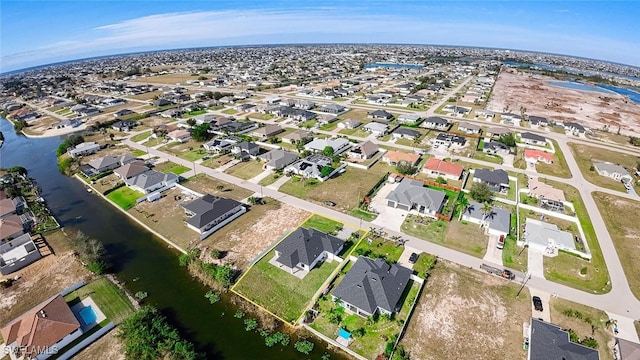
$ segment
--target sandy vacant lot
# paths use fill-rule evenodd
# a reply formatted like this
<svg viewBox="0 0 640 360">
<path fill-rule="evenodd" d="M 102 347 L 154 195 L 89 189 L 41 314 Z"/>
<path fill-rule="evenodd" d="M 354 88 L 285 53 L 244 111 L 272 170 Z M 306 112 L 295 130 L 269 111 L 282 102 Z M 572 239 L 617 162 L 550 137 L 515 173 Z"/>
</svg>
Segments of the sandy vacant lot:
<svg viewBox="0 0 640 360">
<path fill-rule="evenodd" d="M 556 80 L 549 77 L 527 73 L 514 69 L 506 69 L 500 73 L 495 84 L 487 109 L 499 112 L 505 111 L 508 105 L 508 111 L 519 114 L 521 107 L 526 107 L 526 114 L 541 116 L 556 120 L 574 121 L 590 128 L 601 128 L 605 125 L 609 125 L 612 131 L 617 131 L 619 124 L 621 134 L 630 135 L 640 133 L 640 105 L 625 101 L 625 97 L 618 94 L 575 90 L 552 85 L 547 82 Z"/>
<path fill-rule="evenodd" d="M 410 359 L 525 359 L 527 354 L 522 348 L 522 336 L 523 322 L 530 322 L 531 312 L 530 298 L 527 289 L 523 290 L 518 299 L 514 298 L 519 287 L 502 279 L 448 263 L 440 261 L 433 270 L 426 284 L 401 344 L 410 352 Z"/>
<path fill-rule="evenodd" d="M 83 360 L 104 359 L 117 360 L 121 360 L 125 359 L 125 350 L 123 341 L 116 336 L 118 329 L 116 328 L 106 334 L 76 355 L 75 354 L 74 359 Z"/>
</svg>

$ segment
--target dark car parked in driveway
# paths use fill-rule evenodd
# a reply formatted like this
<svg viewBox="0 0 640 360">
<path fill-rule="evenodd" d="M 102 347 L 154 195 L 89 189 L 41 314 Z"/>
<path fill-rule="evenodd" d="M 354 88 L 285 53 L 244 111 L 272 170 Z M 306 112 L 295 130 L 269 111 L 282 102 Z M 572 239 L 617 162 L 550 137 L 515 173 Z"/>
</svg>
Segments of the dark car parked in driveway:
<svg viewBox="0 0 640 360">
<path fill-rule="evenodd" d="M 541 299 L 537 296 L 533 296 L 532 300 L 534 307 L 536 311 L 543 311 L 543 307 Z"/>
<path fill-rule="evenodd" d="M 410 256 L 409 261 L 411 264 L 415 264 L 419 257 L 420 256 L 416 253 L 412 253 Z"/>
</svg>

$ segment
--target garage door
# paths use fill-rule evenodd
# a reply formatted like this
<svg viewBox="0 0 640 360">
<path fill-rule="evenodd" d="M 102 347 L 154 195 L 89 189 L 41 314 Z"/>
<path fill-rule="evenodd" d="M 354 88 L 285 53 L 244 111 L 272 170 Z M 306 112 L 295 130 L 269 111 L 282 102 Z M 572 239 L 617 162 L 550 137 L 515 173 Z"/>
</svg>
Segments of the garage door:
<svg viewBox="0 0 640 360">
<path fill-rule="evenodd" d="M 390 207 L 395 207 L 396 205 L 396 203 L 390 200 L 387 200 L 387 205 Z"/>
<path fill-rule="evenodd" d="M 405 205 L 399 204 L 398 203 L 397 208 L 407 211 L 409 211 L 410 210 L 408 205 Z"/>
</svg>

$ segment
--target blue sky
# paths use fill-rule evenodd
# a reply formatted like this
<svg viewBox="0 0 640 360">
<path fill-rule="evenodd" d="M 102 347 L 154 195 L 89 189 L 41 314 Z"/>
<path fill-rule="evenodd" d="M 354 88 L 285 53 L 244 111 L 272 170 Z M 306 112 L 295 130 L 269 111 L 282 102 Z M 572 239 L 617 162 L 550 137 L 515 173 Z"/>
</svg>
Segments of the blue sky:
<svg viewBox="0 0 640 360">
<path fill-rule="evenodd" d="M 550 52 L 605 60 L 640 66 L 640 31 L 636 20 L 640 18 L 640 2 L 583 1 L 556 2 L 548 1 L 467 1 L 300 1 L 104 1 L 91 0 L 77 1 L 24 1 L 2 0 L 0 7 L 0 72 L 59 61 L 126 52 L 203 46 L 288 43 L 409 43 L 493 47 Z"/>
</svg>

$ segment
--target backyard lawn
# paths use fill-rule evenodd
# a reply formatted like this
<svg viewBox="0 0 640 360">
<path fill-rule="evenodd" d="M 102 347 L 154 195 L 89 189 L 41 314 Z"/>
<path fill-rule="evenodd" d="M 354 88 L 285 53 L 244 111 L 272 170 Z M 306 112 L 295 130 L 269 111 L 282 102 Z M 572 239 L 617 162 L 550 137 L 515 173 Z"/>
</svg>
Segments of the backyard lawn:
<svg viewBox="0 0 640 360">
<path fill-rule="evenodd" d="M 175 174 L 178 175 L 182 174 L 191 170 L 190 168 L 168 161 L 157 164 L 153 166 L 156 171 L 165 172 L 170 172 Z"/>
<path fill-rule="evenodd" d="M 636 298 L 640 299 L 640 269 L 637 265 L 637 262 L 640 257 L 640 248 L 638 245 L 638 238 L 637 234 L 640 234 L 640 224 L 636 216 L 619 216 L 622 214 L 636 214 L 640 213 L 640 203 L 635 201 L 600 192 L 594 192 L 593 196 L 615 246 L 618 255 L 623 267 L 629 285 Z"/>
<path fill-rule="evenodd" d="M 181 158 L 189 161 L 193 161 L 198 160 L 202 158 L 207 155 L 208 155 L 208 152 L 203 148 L 200 147 L 184 152 L 178 155 Z"/>
<path fill-rule="evenodd" d="M 378 237 L 374 238 L 370 245 L 368 240 L 373 238 L 373 235 L 369 235 L 369 238 L 361 241 L 354 251 L 357 256 L 366 256 L 372 258 L 382 258 L 391 263 L 397 262 L 404 250 L 404 247 L 400 246 L 395 242 Z"/>
<path fill-rule="evenodd" d="M 379 162 L 367 170 L 358 169 L 349 167 L 345 172 L 331 178 L 324 182 L 320 182 L 312 184 L 295 177 L 288 181 L 279 188 L 279 191 L 306 200 L 324 204 L 327 200 L 336 203 L 335 209 L 342 212 L 347 213 L 358 206 L 360 201 L 367 193 L 386 173 L 393 170 L 393 168 L 383 163 Z"/>
<path fill-rule="evenodd" d="M 112 321 L 117 324 L 119 323 L 132 313 L 134 309 L 131 303 L 122 290 L 106 278 L 101 277 L 68 294 L 63 298 L 72 306 L 89 296 L 94 300 L 96 304 L 104 314 L 108 320 Z"/>
<path fill-rule="evenodd" d="M 579 166 L 582 173 L 587 180 L 592 183 L 599 186 L 623 192 L 627 192 L 621 182 L 608 177 L 599 175 L 595 170 L 591 170 L 594 162 L 610 162 L 615 163 L 627 168 L 633 168 L 637 166 L 638 160 L 637 156 L 628 155 L 611 150 L 573 143 L 569 143 L 574 157 Z M 637 185 L 636 190 L 640 189 Z"/>
<path fill-rule="evenodd" d="M 597 341 L 597 347 L 601 360 L 613 360 L 613 355 L 611 350 L 613 347 L 613 332 L 607 321 L 609 317 L 604 311 L 559 298 L 550 299 L 550 308 L 551 322 L 559 326 L 564 329 L 572 329 L 580 340 L 591 337 Z"/>
<path fill-rule="evenodd" d="M 288 272 L 268 263 L 276 255 L 273 250 L 268 253 L 252 267 L 248 271 L 233 288 L 234 291 L 246 297 L 267 309 L 283 319 L 291 323 L 297 320 L 303 313 L 310 300 L 340 263 L 336 262 L 325 262 L 313 269 L 301 280 Z"/>
<path fill-rule="evenodd" d="M 564 191 L 566 200 L 572 202 L 574 206 L 587 240 L 588 245 L 591 251 L 592 257 L 591 261 L 587 261 L 575 256 L 562 252 L 555 257 L 544 257 L 544 261 L 545 277 L 549 280 L 564 284 L 581 290 L 600 294 L 609 292 L 611 288 L 609 275 L 594 228 L 590 220 L 587 210 L 577 189 L 570 185 L 565 184 L 546 179 L 543 179 L 544 182 L 556 188 Z M 586 273 L 581 275 L 581 271 Z"/>
<path fill-rule="evenodd" d="M 538 162 L 536 165 L 536 170 L 540 173 L 559 177 L 566 178 L 571 178 L 571 173 L 567 164 L 566 160 L 562 151 L 555 140 L 551 140 L 555 149 L 554 159 L 552 164 L 546 164 L 542 162 Z"/>
<path fill-rule="evenodd" d="M 241 162 L 227 169 L 225 173 L 229 174 L 242 179 L 247 180 L 252 178 L 258 175 L 263 172 L 263 162 L 256 160 L 248 160 L 250 161 Z"/>
<path fill-rule="evenodd" d="M 311 228 L 319 230 L 325 233 L 333 234 L 337 232 L 343 228 L 343 224 L 334 220 L 314 214 L 300 226 L 309 229 Z"/>
<path fill-rule="evenodd" d="M 377 218 L 377 214 L 369 212 L 365 210 L 358 208 L 354 208 L 349 214 L 352 216 L 359 218 L 365 221 L 369 222 Z"/>
<path fill-rule="evenodd" d="M 128 210 L 136 204 L 136 200 L 144 195 L 143 193 L 132 189 L 126 186 L 123 186 L 109 193 L 106 197 L 114 202 L 119 206 L 125 210 Z"/>
</svg>

